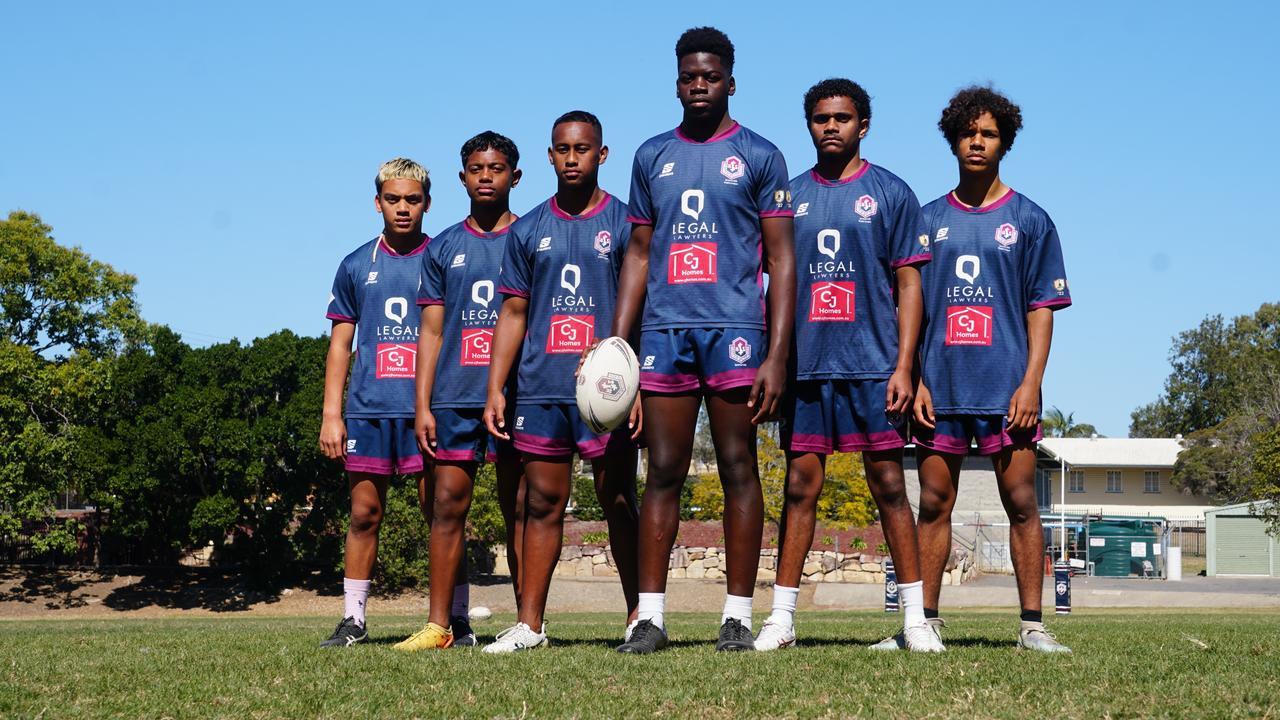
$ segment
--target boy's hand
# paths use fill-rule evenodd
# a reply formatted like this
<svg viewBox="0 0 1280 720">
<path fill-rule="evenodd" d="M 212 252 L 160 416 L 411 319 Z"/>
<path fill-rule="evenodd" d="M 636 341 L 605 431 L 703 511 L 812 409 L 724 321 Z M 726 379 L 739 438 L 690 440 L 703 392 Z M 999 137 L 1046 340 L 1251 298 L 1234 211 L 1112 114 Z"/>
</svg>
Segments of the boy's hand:
<svg viewBox="0 0 1280 720">
<path fill-rule="evenodd" d="M 1039 420 L 1039 414 L 1040 388 L 1035 385 L 1029 385 L 1024 383 L 1019 386 L 1011 398 L 1007 416 L 1007 431 L 1027 431 L 1032 429 Z"/>
<path fill-rule="evenodd" d="M 325 417 L 322 421 L 319 443 L 324 455 L 331 460 L 343 460 L 346 455 L 346 432 L 345 423 L 341 418 Z"/>
<path fill-rule="evenodd" d="M 506 408 L 505 397 L 500 393 L 490 394 L 483 412 L 483 420 L 486 428 L 494 437 L 510 441 L 510 436 L 505 430 L 505 412 Z"/>
<path fill-rule="evenodd" d="M 628 428 L 632 430 L 631 440 L 635 441 L 639 438 L 642 432 L 643 422 L 643 415 L 641 399 L 638 393 L 629 416 Z"/>
<path fill-rule="evenodd" d="M 934 429 L 936 420 L 932 402 L 931 393 L 921 379 L 917 387 L 914 405 L 914 417 L 916 422 L 929 429 Z"/>
<path fill-rule="evenodd" d="M 900 417 L 911 411 L 913 396 L 910 372 L 904 369 L 897 369 L 890 377 L 887 384 L 886 407 L 886 415 L 893 417 Z"/>
<path fill-rule="evenodd" d="M 595 339 L 584 349 L 580 355 L 577 365 L 574 372 L 574 377 L 576 378 L 586 358 L 600 343 L 600 339 Z"/>
<path fill-rule="evenodd" d="M 436 429 L 436 421 L 433 413 L 428 410 L 418 412 L 415 416 L 415 421 L 414 425 L 415 435 L 420 451 L 428 455 L 432 458 L 436 457 L 437 436 Z"/>
<path fill-rule="evenodd" d="M 752 418 L 752 423 L 757 425 L 767 421 L 776 415 L 779 401 L 785 386 L 785 368 L 773 356 L 764 360 L 757 372 L 749 393 L 747 405 L 756 410 Z"/>
</svg>

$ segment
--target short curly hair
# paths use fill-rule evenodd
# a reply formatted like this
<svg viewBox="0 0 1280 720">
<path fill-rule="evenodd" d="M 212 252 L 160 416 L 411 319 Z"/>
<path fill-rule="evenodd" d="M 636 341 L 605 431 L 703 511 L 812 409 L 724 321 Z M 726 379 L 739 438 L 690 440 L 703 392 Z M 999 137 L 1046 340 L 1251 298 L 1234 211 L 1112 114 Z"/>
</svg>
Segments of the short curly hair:
<svg viewBox="0 0 1280 720">
<path fill-rule="evenodd" d="M 698 53 L 709 53 L 719 57 L 727 72 L 731 72 L 734 64 L 735 52 L 733 44 L 725 33 L 714 27 L 705 26 L 688 29 L 681 35 L 676 44 L 675 49 L 677 64 L 685 56 Z"/>
<path fill-rule="evenodd" d="M 470 155 L 477 151 L 492 150 L 502 153 L 506 158 L 512 170 L 517 169 L 520 155 L 516 144 L 507 137 L 491 130 L 486 130 L 467 140 L 460 149 L 461 160 L 464 168 Z"/>
<path fill-rule="evenodd" d="M 847 97 L 852 100 L 860 120 L 870 120 L 871 116 L 870 98 L 865 89 L 855 82 L 845 78 L 830 78 L 821 81 L 812 86 L 805 94 L 803 102 L 806 122 L 810 118 L 818 102 L 826 98 L 839 97 Z"/>
<path fill-rule="evenodd" d="M 957 140 L 985 111 L 992 115 L 1000 132 L 1002 147 L 1002 156 L 1012 148 L 1017 134 L 1022 127 L 1021 109 L 1006 96 L 990 87 L 970 86 L 957 91 L 943 111 L 938 126 L 950 147 L 954 148 Z"/>
</svg>

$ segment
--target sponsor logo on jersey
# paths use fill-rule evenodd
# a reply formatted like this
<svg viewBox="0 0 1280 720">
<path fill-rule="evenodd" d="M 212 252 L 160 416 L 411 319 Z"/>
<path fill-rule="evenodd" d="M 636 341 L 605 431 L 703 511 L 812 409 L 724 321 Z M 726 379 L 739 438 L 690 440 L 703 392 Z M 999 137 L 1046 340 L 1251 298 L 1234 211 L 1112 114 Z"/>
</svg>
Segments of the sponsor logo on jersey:
<svg viewBox="0 0 1280 720">
<path fill-rule="evenodd" d="M 668 284 L 705 283 L 713 283 L 717 281 L 716 242 L 699 242 L 697 243 L 673 243 L 670 250 L 668 266 Z"/>
<path fill-rule="evenodd" d="M 751 345 L 745 338 L 738 336 L 731 341 L 728 348 L 729 359 L 739 366 L 745 365 L 751 357 L 752 351 Z"/>
<path fill-rule="evenodd" d="M 525 416 L 517 416 L 515 423 L 515 428 L 520 430 L 524 430 L 525 420 Z"/>
<path fill-rule="evenodd" d="M 682 214 L 689 220 L 681 220 L 672 223 L 671 230 L 673 239 L 686 240 L 711 240 L 718 232 L 716 223 L 703 218 L 706 201 L 705 192 L 700 189 L 688 189 L 682 192 L 680 209 Z"/>
<path fill-rule="evenodd" d="M 376 284 L 378 275 L 378 271 L 370 271 L 365 284 L 367 285 Z"/>
<path fill-rule="evenodd" d="M 494 283 L 490 280 L 481 280 L 475 282 L 472 287 L 471 300 L 487 309 L 494 296 Z"/>
<path fill-rule="evenodd" d="M 346 444 L 346 448 L 348 452 L 355 452 L 357 445 L 357 439 L 348 439 Z"/>
<path fill-rule="evenodd" d="M 992 346 L 994 310 L 990 307 L 968 306 L 952 306 L 947 308 L 945 345 L 967 345 Z"/>
<path fill-rule="evenodd" d="M 675 162 L 669 162 L 664 164 L 659 175 L 659 178 L 670 177 L 674 175 Z"/>
<path fill-rule="evenodd" d="M 619 374 L 610 372 L 596 381 L 596 389 L 602 398 L 611 401 L 618 401 L 626 391 L 626 386 L 625 379 Z"/>
<path fill-rule="evenodd" d="M 560 286 L 571 294 L 576 295 L 580 282 L 581 271 L 579 266 L 575 264 L 569 263 L 563 266 L 560 275 Z"/>
<path fill-rule="evenodd" d="M 995 232 L 995 239 L 1001 249 L 1007 251 L 1017 242 L 1018 236 L 1018 231 L 1016 227 L 1010 223 L 1004 223 L 997 228 Z"/>
<path fill-rule="evenodd" d="M 939 228 L 934 239 L 935 244 L 944 240 L 947 239 L 949 231 L 949 227 L 943 227 Z"/>
<path fill-rule="evenodd" d="M 643 361 L 642 369 L 653 369 L 656 356 L 652 355 L 646 355 Z"/>
<path fill-rule="evenodd" d="M 981 272 L 981 262 L 979 257 L 974 255 L 961 255 L 956 258 L 955 269 L 955 273 L 957 277 L 964 280 L 971 286 L 975 283 Z"/>
<path fill-rule="evenodd" d="M 460 362 L 460 366 L 485 366 L 489 365 L 491 347 L 493 336 L 493 330 L 485 328 L 471 328 L 462 330 L 462 336 Z"/>
<path fill-rule="evenodd" d="M 407 315 L 409 306 L 406 298 L 400 297 L 391 297 L 386 299 L 384 306 L 384 314 L 386 318 L 394 321 L 398 324 L 402 323 Z"/>
<path fill-rule="evenodd" d="M 416 358 L 416 345 L 396 343 L 379 343 L 376 347 L 376 360 L 375 379 L 392 379 L 413 378 Z"/>
<path fill-rule="evenodd" d="M 550 354 L 578 354 L 587 348 L 594 339 L 594 315 L 552 315 L 546 345 L 546 352 Z"/>
<path fill-rule="evenodd" d="M 463 266 L 465 263 L 465 253 L 459 253 L 453 257 L 450 267 L 454 268 Z"/>
<path fill-rule="evenodd" d="M 797 207 L 795 213 L 796 217 L 806 216 L 808 214 L 809 206 L 809 202 L 801 202 Z"/>
<path fill-rule="evenodd" d="M 705 194 L 702 190 L 696 189 L 688 189 L 683 192 L 681 198 L 681 212 L 696 221 L 698 220 L 705 205 Z"/>
<path fill-rule="evenodd" d="M 841 246 L 841 236 L 839 230 L 835 229 L 823 229 L 817 235 L 817 248 L 819 253 L 835 260 Z"/>
<path fill-rule="evenodd" d="M 966 281 L 964 285 L 957 284 L 949 286 L 945 289 L 945 297 L 949 302 L 960 301 L 965 302 L 976 301 L 989 301 L 993 296 L 993 288 L 989 286 L 979 285 L 977 281 L 981 273 L 981 262 L 979 257 L 975 255 L 961 255 L 956 258 L 954 270 L 957 278 Z"/>
<path fill-rule="evenodd" d="M 593 247 L 598 254 L 602 257 L 608 256 L 612 249 L 612 236 L 610 232 L 606 230 L 602 230 L 597 233 L 594 240 Z"/>
<path fill-rule="evenodd" d="M 825 256 L 828 260 L 818 260 L 808 263 L 807 272 L 812 276 L 827 276 L 853 273 L 855 269 L 851 260 L 841 260 L 837 257 L 842 245 L 840 230 L 828 228 L 818 231 L 816 238 L 817 251 L 820 255 Z"/>
<path fill-rule="evenodd" d="M 722 161 L 720 169 L 720 173 L 725 179 L 725 184 L 734 184 L 745 175 L 746 165 L 744 161 L 735 155 L 731 155 Z"/>
<path fill-rule="evenodd" d="M 855 283 L 851 281 L 827 281 L 815 283 L 811 286 L 811 303 L 808 321 L 813 322 L 827 321 L 844 322 L 853 322 L 855 318 Z"/>
<path fill-rule="evenodd" d="M 552 238 L 550 237 L 544 237 L 539 240 L 536 251 L 539 252 L 545 251 L 551 248 Z"/>
<path fill-rule="evenodd" d="M 869 195 L 864 194 L 855 201 L 854 206 L 854 211 L 860 218 L 859 222 L 871 222 L 870 218 L 876 214 L 878 210 L 878 202 Z"/>
</svg>

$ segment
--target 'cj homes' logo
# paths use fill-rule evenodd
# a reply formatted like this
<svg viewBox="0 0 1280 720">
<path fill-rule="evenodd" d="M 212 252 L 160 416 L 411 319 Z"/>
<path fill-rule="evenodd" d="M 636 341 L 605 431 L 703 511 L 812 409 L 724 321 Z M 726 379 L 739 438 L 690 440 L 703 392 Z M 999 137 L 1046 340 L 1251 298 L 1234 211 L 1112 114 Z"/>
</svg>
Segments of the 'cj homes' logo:
<svg viewBox="0 0 1280 720">
<path fill-rule="evenodd" d="M 596 383 L 596 390 L 603 399 L 615 402 L 619 400 L 626 391 L 626 386 L 625 379 L 619 374 L 610 372 L 598 379 Z"/>
<path fill-rule="evenodd" d="M 876 200 L 869 195 L 863 195 L 858 198 L 854 205 L 855 212 L 859 217 L 861 222 L 870 222 L 870 218 L 876 214 L 878 209 L 878 204 Z"/>
<path fill-rule="evenodd" d="M 750 344 L 745 338 L 738 336 L 731 341 L 728 351 L 729 357 L 734 363 L 740 366 L 745 365 L 747 361 L 751 359 L 752 349 Z"/>
<path fill-rule="evenodd" d="M 612 237 L 610 232 L 606 230 L 602 230 L 597 233 L 594 240 L 593 247 L 598 254 L 603 257 L 608 255 L 612 248 Z"/>
<path fill-rule="evenodd" d="M 375 379 L 408 378 L 413 378 L 416 358 L 416 345 L 395 343 L 379 343 L 376 347 Z"/>
<path fill-rule="evenodd" d="M 851 281 L 831 281 L 829 282 L 816 282 L 811 288 L 811 305 L 808 321 L 828 321 L 851 322 L 855 320 L 855 283 Z"/>
<path fill-rule="evenodd" d="M 465 366 L 488 366 L 490 359 L 490 354 L 493 335 L 493 330 L 484 328 L 472 328 L 462 330 L 462 335 L 460 365 Z"/>
<path fill-rule="evenodd" d="M 945 345 L 966 345 L 991 346 L 993 334 L 993 311 L 990 307 L 968 306 L 952 306 L 947 308 Z"/>
<path fill-rule="evenodd" d="M 724 158 L 721 164 L 720 173 L 724 177 L 727 184 L 734 184 L 745 175 L 745 162 L 735 155 Z"/>
<path fill-rule="evenodd" d="M 1018 231 L 1016 227 L 1010 223 L 1004 223 L 997 228 L 995 232 L 995 238 L 1001 249 L 1007 251 L 1017 242 L 1018 236 Z"/>
<path fill-rule="evenodd" d="M 549 332 L 546 344 L 546 352 L 550 354 L 578 354 L 589 347 L 594 338 L 594 315 L 552 315 Z"/>
<path fill-rule="evenodd" d="M 698 243 L 673 243 L 670 250 L 668 268 L 668 284 L 705 283 L 713 283 L 717 281 L 716 242 L 700 242 Z"/>
</svg>

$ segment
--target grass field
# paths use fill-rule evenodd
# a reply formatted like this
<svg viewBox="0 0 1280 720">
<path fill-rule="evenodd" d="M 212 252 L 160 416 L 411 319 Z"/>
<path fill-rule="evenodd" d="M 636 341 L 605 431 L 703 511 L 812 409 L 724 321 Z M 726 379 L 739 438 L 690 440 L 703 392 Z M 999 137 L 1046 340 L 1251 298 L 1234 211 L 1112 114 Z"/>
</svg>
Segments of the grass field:
<svg viewBox="0 0 1280 720">
<path fill-rule="evenodd" d="M 649 658 L 622 656 L 610 651 L 619 625 L 611 615 L 565 615 L 550 618 L 554 648 L 516 656 L 497 657 L 459 650 L 404 656 L 389 645 L 418 626 L 416 619 L 372 616 L 373 643 L 348 650 L 322 651 L 314 646 L 333 628 L 329 618 L 213 618 L 3 622 L 6 640 L 0 647 L 0 717 L 79 717 L 216 718 L 333 717 L 348 720 L 378 717 L 709 717 L 1033 717 L 1037 718 L 1170 717 L 1280 717 L 1280 617 L 1274 614 L 1205 612 L 1080 612 L 1050 625 L 1076 652 L 1071 656 L 1034 655 L 1014 649 L 1016 618 L 1007 612 L 957 612 L 948 616 L 946 655 L 875 654 L 860 647 L 891 632 L 896 618 L 878 613 L 801 613 L 802 648 L 770 654 L 715 655 L 711 646 L 716 615 L 676 615 L 669 621 L 675 648 Z M 489 636 L 511 618 L 500 616 L 477 628 Z"/>
</svg>

